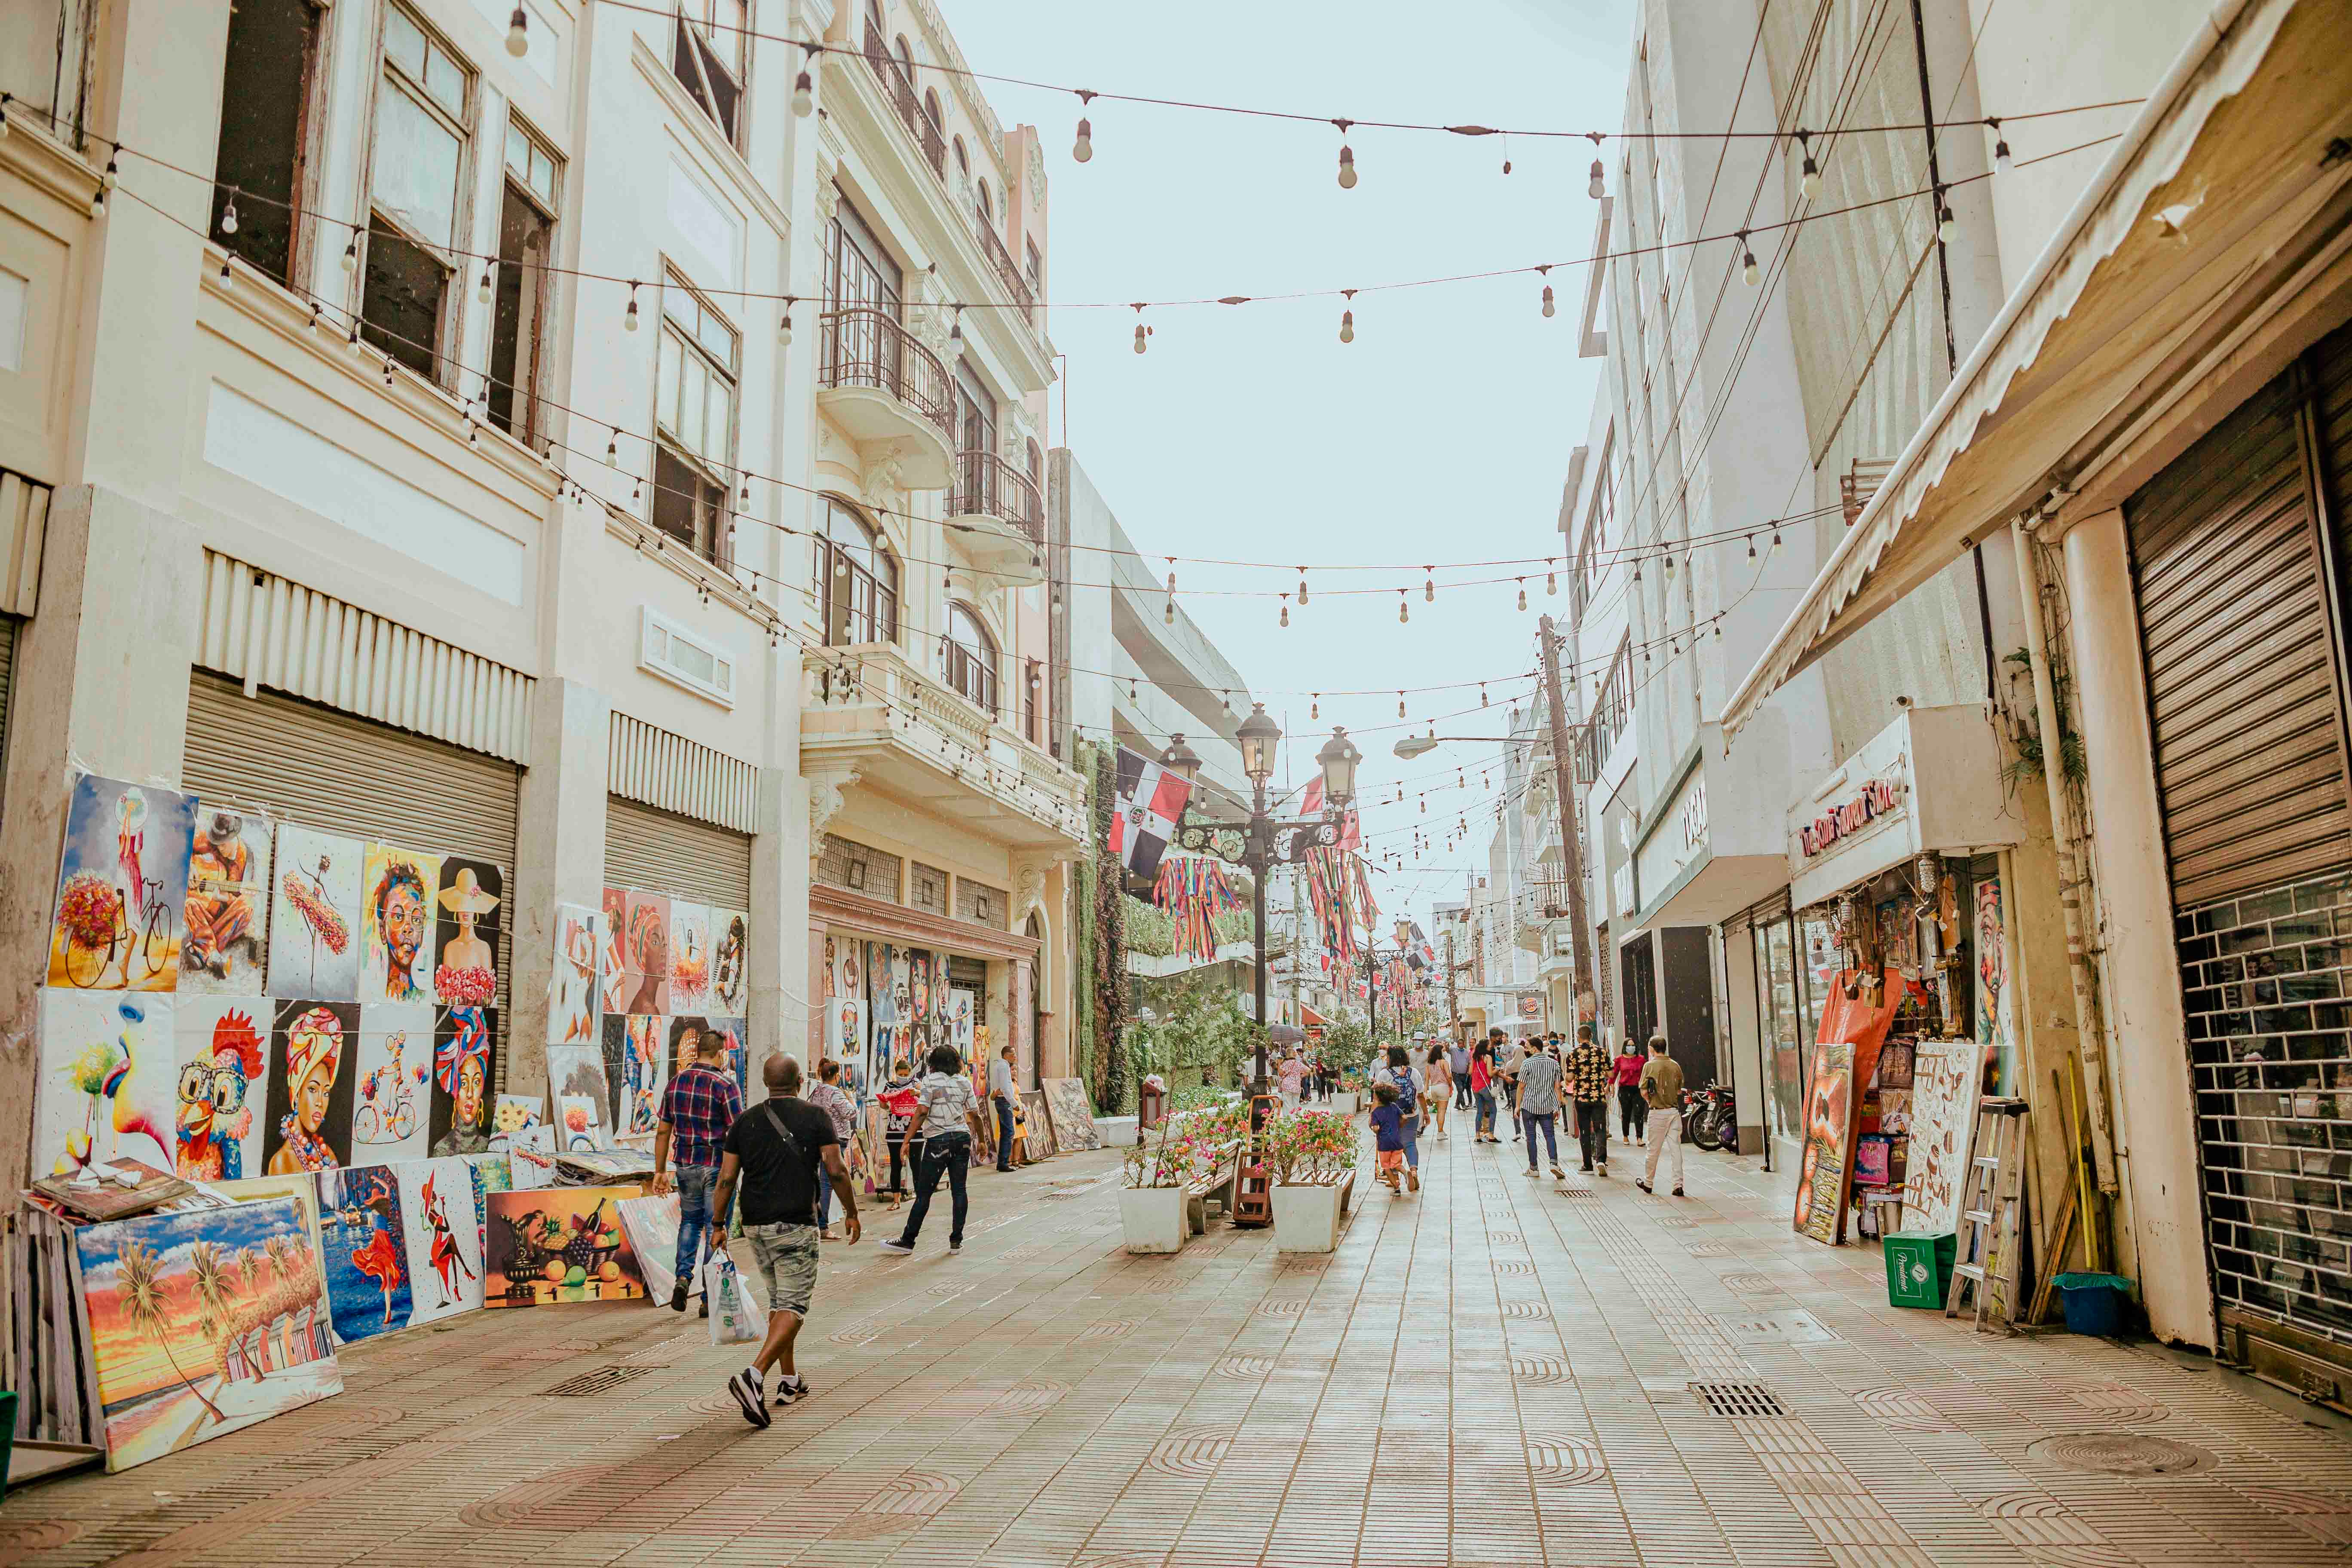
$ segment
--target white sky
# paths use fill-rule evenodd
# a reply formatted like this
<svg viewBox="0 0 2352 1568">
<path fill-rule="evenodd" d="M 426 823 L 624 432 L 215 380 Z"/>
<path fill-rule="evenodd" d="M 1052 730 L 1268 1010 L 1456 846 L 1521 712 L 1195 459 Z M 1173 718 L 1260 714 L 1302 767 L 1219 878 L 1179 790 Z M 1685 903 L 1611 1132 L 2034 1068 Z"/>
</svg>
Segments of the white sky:
<svg viewBox="0 0 2352 1568">
<path fill-rule="evenodd" d="M 1335 721 L 1363 732 L 1360 797 L 1406 802 L 1366 807 L 1371 847 L 1410 847 L 1410 826 L 1426 824 L 1439 846 L 1405 877 L 1374 877 L 1384 919 L 1455 895 L 1493 831 L 1493 792 L 1476 788 L 1493 746 L 1451 745 L 1410 763 L 1395 760 L 1397 689 L 1531 670 L 1538 614 L 1566 615 L 1567 594 L 1546 600 L 1538 565 L 1521 616 L 1513 583 L 1423 593 L 1419 563 L 1559 553 L 1558 508 L 1570 450 L 1582 439 L 1601 361 L 1575 355 L 1584 270 L 1553 271 L 1559 314 L 1542 320 L 1534 276 L 1359 297 L 1354 343 L 1338 342 L 1340 300 L 1151 310 L 1149 353 L 1132 353 L 1133 310 L 1055 309 L 1048 326 L 1068 378 L 1051 398 L 1051 441 L 1070 446 L 1140 550 L 1234 559 L 1412 563 L 1406 571 L 1309 574 L 1310 603 L 1280 629 L 1278 600 L 1186 595 L 1187 588 L 1294 590 L 1296 573 L 1178 566 L 1179 597 L 1293 736 L 1296 783 Z M 1051 299 L 1065 301 L 1272 294 L 1519 266 L 1589 254 L 1598 209 L 1586 192 L 1590 142 L 1525 138 L 1501 139 L 1355 129 L 1358 187 L 1339 190 L 1336 128 L 1097 100 L 1091 163 L 1068 158 L 1079 105 L 1075 96 L 984 83 L 1002 121 L 1039 124 L 1048 155 Z M 1632 0 L 1460 0 L 1439 10 L 1378 0 L 1340 5 L 1213 0 L 1173 12 L 1080 0 L 949 0 L 946 16 L 973 68 L 1094 89 L 1339 116 L 1585 131 L 1617 127 L 1631 55 Z M 1416 729 L 1499 734 L 1513 679 L 1491 686 L 1492 709 L 1449 721 L 1441 716 L 1478 702 L 1475 688 L 1406 699 Z M 1321 700 L 1321 723 L 1309 723 L 1309 691 L 1385 684 L 1385 695 Z M 1448 854 L 1439 829 L 1475 803 L 1468 841 Z M 1396 588 L 1410 587 L 1410 624 L 1398 624 Z M 1451 788 L 1455 763 L 1468 764 L 1469 794 Z M 1444 784 L 1422 816 L 1413 792 Z M 1379 587 L 1380 596 L 1339 597 L 1339 587 Z"/>
</svg>

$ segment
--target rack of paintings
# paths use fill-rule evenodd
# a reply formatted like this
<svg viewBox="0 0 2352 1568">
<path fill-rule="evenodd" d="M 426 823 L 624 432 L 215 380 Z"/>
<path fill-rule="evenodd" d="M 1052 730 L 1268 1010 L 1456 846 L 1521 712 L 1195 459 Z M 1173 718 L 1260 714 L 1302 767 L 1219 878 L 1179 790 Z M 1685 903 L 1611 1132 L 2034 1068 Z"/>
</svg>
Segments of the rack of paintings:
<svg viewBox="0 0 2352 1568">
<path fill-rule="evenodd" d="M 563 1149 L 650 1148 L 664 1089 L 670 1079 L 693 1061 L 706 1036 L 719 1037 L 724 1066 L 752 1100 L 746 1024 L 750 914 L 646 889 L 605 888 L 600 909 L 558 905 L 548 1040 L 551 1086 Z M 592 973 L 595 981 L 583 991 L 577 983 Z"/>
</svg>

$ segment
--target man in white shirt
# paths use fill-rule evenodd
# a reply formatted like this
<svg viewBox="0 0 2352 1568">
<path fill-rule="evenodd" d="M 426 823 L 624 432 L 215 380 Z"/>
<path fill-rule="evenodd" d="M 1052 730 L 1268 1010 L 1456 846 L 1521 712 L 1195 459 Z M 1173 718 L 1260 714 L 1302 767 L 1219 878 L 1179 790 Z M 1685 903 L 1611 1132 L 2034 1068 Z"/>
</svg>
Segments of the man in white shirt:
<svg viewBox="0 0 2352 1568">
<path fill-rule="evenodd" d="M 916 1199 L 901 1237 L 881 1243 L 882 1250 L 898 1254 L 911 1254 L 941 1176 L 948 1178 L 953 1201 L 949 1252 L 960 1254 L 968 1209 L 967 1173 L 973 1142 L 982 1130 L 979 1110 L 961 1058 L 952 1046 L 934 1046 L 926 1060 L 929 1070 L 917 1084 L 918 1106 L 908 1129 L 908 1143 L 923 1139 L 916 1173 Z"/>
<path fill-rule="evenodd" d="M 997 1151 L 996 1170 L 1002 1173 L 1013 1171 L 1012 1157 L 1017 1094 L 1013 1071 L 1014 1047 L 1007 1044 L 989 1065 L 988 1091 L 997 1131 Z"/>
</svg>

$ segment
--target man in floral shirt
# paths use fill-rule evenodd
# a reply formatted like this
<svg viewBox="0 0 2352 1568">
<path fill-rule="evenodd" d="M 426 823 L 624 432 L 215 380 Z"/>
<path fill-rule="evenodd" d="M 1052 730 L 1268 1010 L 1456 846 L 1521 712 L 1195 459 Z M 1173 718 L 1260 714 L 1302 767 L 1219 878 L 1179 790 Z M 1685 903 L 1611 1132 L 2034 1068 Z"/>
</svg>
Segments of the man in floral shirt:
<svg viewBox="0 0 2352 1568">
<path fill-rule="evenodd" d="M 1565 1078 L 1573 1103 L 1583 1170 L 1605 1178 L 1608 1138 L 1607 1099 L 1614 1067 L 1605 1049 L 1597 1042 L 1593 1025 L 1579 1024 L 1576 1043 L 1564 1058 Z"/>
</svg>

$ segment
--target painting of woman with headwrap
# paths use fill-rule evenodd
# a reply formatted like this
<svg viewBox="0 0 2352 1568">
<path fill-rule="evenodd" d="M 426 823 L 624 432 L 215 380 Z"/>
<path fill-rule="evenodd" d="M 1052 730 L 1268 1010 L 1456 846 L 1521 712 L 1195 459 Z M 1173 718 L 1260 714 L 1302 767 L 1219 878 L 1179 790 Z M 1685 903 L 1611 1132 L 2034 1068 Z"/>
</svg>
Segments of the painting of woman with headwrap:
<svg viewBox="0 0 2352 1568">
<path fill-rule="evenodd" d="M 296 1001 L 280 1004 L 273 1033 L 273 1059 L 265 1129 L 266 1173 L 277 1176 L 336 1170 L 348 1161 L 353 1092 L 350 1076 L 341 1073 L 347 1046 L 357 1039 L 360 1010 L 353 1005 Z"/>
<path fill-rule="evenodd" d="M 432 1156 L 440 1157 L 487 1152 L 489 1132 L 488 1114 L 495 1038 L 495 1009 L 457 1005 L 444 1009 L 436 1029 L 430 1122 L 433 1131 Z"/>
<path fill-rule="evenodd" d="M 431 1000 L 433 906 L 440 868 L 440 858 L 412 853 L 378 843 L 366 847 L 362 873 L 361 1000 L 419 1003 Z"/>
</svg>

